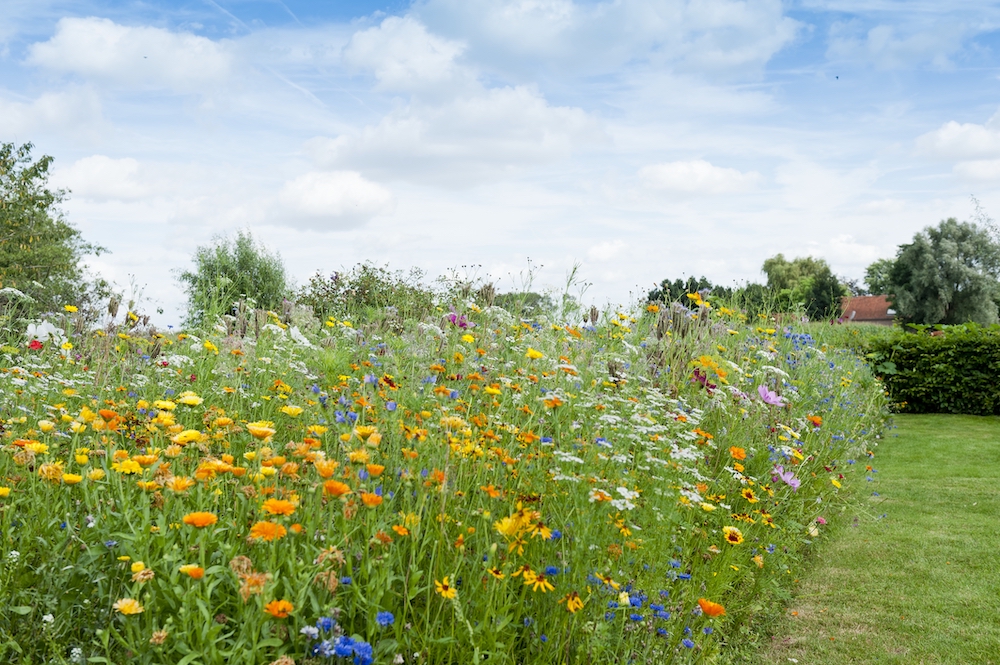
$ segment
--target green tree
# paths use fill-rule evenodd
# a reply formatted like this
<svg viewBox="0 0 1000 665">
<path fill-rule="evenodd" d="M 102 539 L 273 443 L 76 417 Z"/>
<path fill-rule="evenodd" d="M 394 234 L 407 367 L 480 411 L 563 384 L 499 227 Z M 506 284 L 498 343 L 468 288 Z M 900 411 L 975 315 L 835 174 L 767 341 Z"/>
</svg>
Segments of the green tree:
<svg viewBox="0 0 1000 665">
<path fill-rule="evenodd" d="M 216 236 L 210 245 L 198 247 L 193 258 L 195 269 L 181 272 L 178 277 L 184 288 L 188 299 L 187 307 L 189 324 L 198 325 L 215 315 L 229 312 L 237 300 L 250 299 L 256 307 L 281 312 L 283 301 L 289 292 L 287 276 L 280 255 L 270 253 L 254 239 L 251 232 L 240 230 L 234 239 L 224 236 Z"/>
<path fill-rule="evenodd" d="M 551 314 L 557 309 L 551 295 L 528 291 L 497 294 L 494 301 L 494 305 L 504 308 L 513 315 L 525 318 L 533 318 L 545 314 Z"/>
<path fill-rule="evenodd" d="M 647 300 L 651 302 L 663 302 L 668 303 L 679 302 L 687 307 L 690 301 L 686 298 L 686 294 L 693 294 L 706 289 L 713 290 L 712 283 L 703 276 L 697 279 L 692 276 L 685 280 L 677 279 L 672 282 L 668 279 L 664 279 L 659 286 L 648 293 Z"/>
<path fill-rule="evenodd" d="M 58 207 L 65 197 L 66 191 L 49 189 L 47 185 L 49 168 L 54 158 L 45 155 L 34 161 L 31 156 L 32 144 L 0 143 L 0 286 L 16 288 L 33 299 L 34 309 L 39 312 L 54 310 L 65 304 L 79 304 L 98 291 L 106 291 L 106 283 L 86 280 L 80 261 L 84 255 L 102 253 L 104 248 L 83 241 L 80 232 L 66 221 Z"/>
<path fill-rule="evenodd" d="M 997 299 L 1000 295 L 1000 248 L 987 231 L 970 222 L 961 222 L 949 217 L 936 227 L 928 227 L 915 235 L 911 243 L 900 246 L 889 275 L 889 285 L 894 309 L 905 322 L 923 324 L 955 324 L 969 322 L 989 324 L 998 322 Z"/>
<path fill-rule="evenodd" d="M 883 258 L 875 261 L 866 268 L 864 281 L 872 295 L 887 295 L 891 292 L 890 280 L 890 276 L 895 260 L 890 258 Z"/>
<path fill-rule="evenodd" d="M 826 318 L 839 311 L 841 297 L 846 295 L 847 291 L 834 274 L 825 260 L 811 257 L 799 257 L 789 262 L 781 253 L 764 261 L 762 270 L 768 277 L 767 286 L 778 295 L 778 301 L 786 301 L 802 306 L 808 316 L 814 320 Z"/>
</svg>

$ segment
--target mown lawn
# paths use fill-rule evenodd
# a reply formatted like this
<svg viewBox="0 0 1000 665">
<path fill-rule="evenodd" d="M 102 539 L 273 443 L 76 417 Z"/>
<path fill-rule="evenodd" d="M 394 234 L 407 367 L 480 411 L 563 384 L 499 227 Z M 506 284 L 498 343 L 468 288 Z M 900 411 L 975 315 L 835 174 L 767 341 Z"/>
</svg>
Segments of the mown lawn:
<svg viewBox="0 0 1000 665">
<path fill-rule="evenodd" d="M 1000 418 L 947 415 L 906 415 L 895 418 L 898 429 L 891 431 L 871 461 L 877 473 L 866 512 L 827 533 L 799 580 L 782 629 L 758 658 L 765 663 L 1000 663 L 1000 490 Z"/>
</svg>

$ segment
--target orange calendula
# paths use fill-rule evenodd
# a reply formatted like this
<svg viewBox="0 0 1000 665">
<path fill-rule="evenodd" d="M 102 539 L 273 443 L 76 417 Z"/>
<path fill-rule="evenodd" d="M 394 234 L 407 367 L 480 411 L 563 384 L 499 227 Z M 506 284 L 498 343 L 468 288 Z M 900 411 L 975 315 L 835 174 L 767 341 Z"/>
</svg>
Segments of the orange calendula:
<svg viewBox="0 0 1000 665">
<path fill-rule="evenodd" d="M 265 512 L 271 515 L 291 515 L 295 509 L 295 505 L 290 501 L 282 499 L 268 499 L 263 503 L 262 508 Z"/>
<path fill-rule="evenodd" d="M 343 496 L 352 492 L 350 486 L 342 482 L 334 480 L 328 480 L 323 484 L 325 494 L 337 497 Z"/>
<path fill-rule="evenodd" d="M 729 450 L 732 458 L 736 460 L 746 460 L 746 451 L 742 448 L 736 446 L 732 446 Z"/>
<path fill-rule="evenodd" d="M 250 532 L 250 537 L 255 540 L 273 541 L 283 538 L 287 533 L 285 527 L 277 523 L 266 521 L 261 521 L 252 526 Z"/>
<path fill-rule="evenodd" d="M 280 600 L 273 600 L 264 606 L 264 611 L 276 618 L 287 618 L 294 609 L 294 605 L 287 600 L 282 599 Z"/>
<path fill-rule="evenodd" d="M 198 528 L 202 528 L 216 524 L 218 520 L 217 516 L 213 513 L 209 512 L 193 512 L 185 515 L 182 519 L 183 523 Z"/>
<path fill-rule="evenodd" d="M 704 598 L 699 598 L 697 602 L 702 611 L 706 616 L 715 617 L 725 615 L 725 610 L 722 605 L 706 599 Z"/>
<path fill-rule="evenodd" d="M 180 572 L 187 575 L 193 579 L 197 580 L 202 578 L 204 576 L 205 572 L 204 568 L 194 564 L 187 564 L 180 567 Z"/>
<path fill-rule="evenodd" d="M 365 492 L 361 493 L 361 499 L 365 506 L 372 508 L 379 506 L 383 501 L 383 497 L 377 494 Z"/>
</svg>

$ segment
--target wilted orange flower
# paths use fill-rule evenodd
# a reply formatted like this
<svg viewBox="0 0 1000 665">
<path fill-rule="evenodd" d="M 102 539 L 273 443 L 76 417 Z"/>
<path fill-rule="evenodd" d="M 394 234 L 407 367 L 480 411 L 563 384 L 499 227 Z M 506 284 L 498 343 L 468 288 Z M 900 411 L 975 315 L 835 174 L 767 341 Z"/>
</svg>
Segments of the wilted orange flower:
<svg viewBox="0 0 1000 665">
<path fill-rule="evenodd" d="M 279 600 L 273 600 L 264 606 L 264 611 L 270 614 L 276 618 L 286 618 L 294 609 L 293 604 L 286 600 L 283 599 Z"/>
<path fill-rule="evenodd" d="M 205 570 L 200 566 L 193 564 L 187 564 L 180 567 L 180 572 L 189 576 L 193 579 L 200 579 L 205 575 Z"/>
<path fill-rule="evenodd" d="M 725 610 L 722 605 L 700 597 L 697 602 L 704 614 L 710 617 L 715 617 L 725 615 Z"/>
<path fill-rule="evenodd" d="M 213 513 L 209 512 L 193 512 L 185 515 L 182 519 L 183 523 L 189 525 L 200 528 L 216 524 L 218 520 L 217 516 Z"/>
<path fill-rule="evenodd" d="M 365 506 L 372 508 L 379 506 L 383 501 L 383 497 L 373 493 L 363 492 L 361 494 L 361 499 Z"/>
<path fill-rule="evenodd" d="M 351 489 L 350 486 L 342 482 L 334 480 L 327 480 L 324 484 L 324 493 L 335 497 L 339 497 L 351 493 Z"/>
<path fill-rule="evenodd" d="M 289 515 L 293 513 L 295 509 L 295 505 L 290 501 L 282 499 L 272 499 L 265 500 L 261 508 L 270 515 Z"/>
<path fill-rule="evenodd" d="M 287 533 L 285 527 L 277 523 L 266 521 L 261 521 L 252 526 L 250 532 L 250 537 L 256 540 L 273 541 L 284 537 Z"/>
</svg>

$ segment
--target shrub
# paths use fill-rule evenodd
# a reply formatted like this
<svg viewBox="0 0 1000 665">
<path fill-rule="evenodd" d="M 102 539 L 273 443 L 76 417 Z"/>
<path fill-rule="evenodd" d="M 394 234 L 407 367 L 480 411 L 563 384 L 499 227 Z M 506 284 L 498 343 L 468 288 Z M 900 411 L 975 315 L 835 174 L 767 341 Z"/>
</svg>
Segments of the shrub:
<svg viewBox="0 0 1000 665">
<path fill-rule="evenodd" d="M 296 293 L 297 303 L 310 306 L 319 318 L 326 319 L 331 316 L 364 321 L 385 316 L 387 308 L 391 308 L 395 318 L 420 320 L 433 312 L 435 304 L 433 291 L 421 282 L 425 273 L 414 267 L 407 273 L 368 263 L 361 263 L 348 272 L 334 272 L 328 278 L 318 272 Z"/>
<path fill-rule="evenodd" d="M 921 326 L 914 328 L 915 332 L 898 332 L 890 337 L 872 339 L 868 350 L 874 371 L 882 377 L 892 401 L 905 411 L 920 413 L 940 412 L 979 415 L 1000 415 L 1000 330 L 1000 326 L 981 327 L 975 323 L 935 329 Z"/>
<path fill-rule="evenodd" d="M 188 297 L 188 323 L 196 325 L 215 315 L 230 311 L 237 300 L 247 298 L 257 307 L 269 310 L 281 310 L 283 301 L 288 293 L 287 276 L 280 256 L 269 252 L 254 240 L 250 232 L 240 230 L 233 239 L 222 236 L 216 237 L 211 245 L 199 247 L 193 258 L 195 269 L 181 272 L 179 276 Z"/>
</svg>

